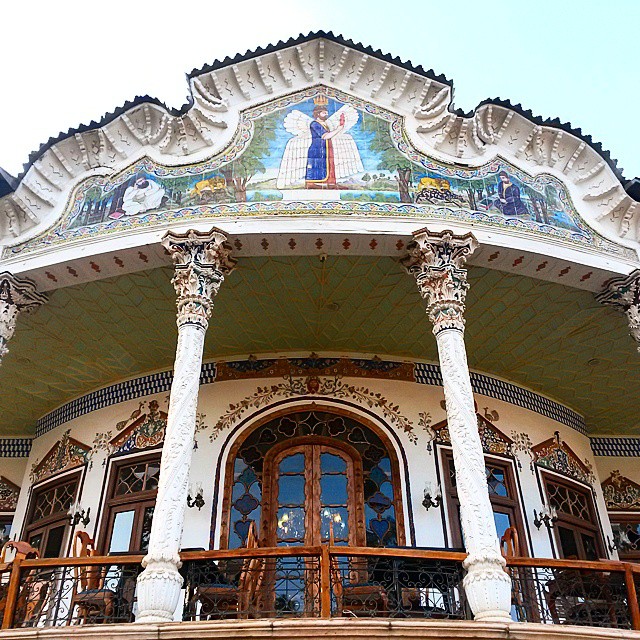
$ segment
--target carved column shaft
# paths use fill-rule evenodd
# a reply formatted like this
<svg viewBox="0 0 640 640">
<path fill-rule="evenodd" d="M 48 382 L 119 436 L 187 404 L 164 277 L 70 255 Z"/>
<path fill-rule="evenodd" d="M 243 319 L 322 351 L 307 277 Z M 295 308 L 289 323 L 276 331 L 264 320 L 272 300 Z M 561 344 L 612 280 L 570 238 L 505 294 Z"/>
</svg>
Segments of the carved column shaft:
<svg viewBox="0 0 640 640">
<path fill-rule="evenodd" d="M 171 621 L 179 601 L 182 579 L 178 571 L 180 565 L 179 552 L 185 515 L 187 490 L 193 449 L 200 376 L 205 335 L 214 299 L 226 274 L 230 272 L 235 262 L 230 257 L 225 235 L 215 229 L 206 234 L 190 231 L 182 235 L 167 233 L 162 242 L 172 255 L 175 265 L 175 274 L 172 281 L 177 292 L 177 309 L 178 339 L 165 438 L 162 452 L 160 476 L 148 551 L 142 563 L 145 569 L 138 579 L 138 622 L 156 622 Z"/>
<path fill-rule="evenodd" d="M 476 619 L 488 621 L 505 621 L 510 619 L 511 597 L 511 581 L 504 570 L 505 562 L 500 551 L 487 484 L 484 457 L 476 416 L 464 341 L 464 315 L 466 293 L 469 287 L 463 267 L 467 257 L 477 248 L 477 242 L 471 234 L 456 237 L 449 230 L 439 234 L 423 230 L 414 234 L 415 241 L 409 247 L 409 254 L 402 262 L 415 277 L 421 294 L 426 301 L 426 309 L 436 337 L 444 389 L 449 433 L 451 440 L 460 506 L 460 519 L 468 556 L 465 562 L 467 573 L 464 579 L 465 593 Z"/>
<path fill-rule="evenodd" d="M 9 272 L 0 273 L 0 365 L 3 357 L 9 352 L 7 344 L 14 334 L 18 316 L 21 312 L 28 313 L 36 309 L 47 300 L 46 296 L 37 292 L 35 285 L 31 280 L 17 278 Z"/>
</svg>

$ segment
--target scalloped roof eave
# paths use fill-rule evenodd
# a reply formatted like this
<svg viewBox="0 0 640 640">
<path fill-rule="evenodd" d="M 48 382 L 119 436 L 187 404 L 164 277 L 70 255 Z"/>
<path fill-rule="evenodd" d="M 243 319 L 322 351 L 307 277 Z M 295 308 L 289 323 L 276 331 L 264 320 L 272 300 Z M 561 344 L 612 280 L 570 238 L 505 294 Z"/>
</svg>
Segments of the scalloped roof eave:
<svg viewBox="0 0 640 640">
<path fill-rule="evenodd" d="M 269 45 L 237 54 L 232 58 L 228 57 L 192 70 L 186 77 L 190 80 L 203 74 L 317 39 L 323 38 L 352 49 L 403 68 L 411 72 L 450 86 L 453 92 L 453 82 L 443 74 L 436 74 L 432 69 L 426 70 L 420 65 L 416 66 L 409 60 L 405 61 L 367 45 L 345 38 L 330 31 L 317 30 Z M 133 108 L 145 104 L 152 104 L 160 107 L 173 116 L 185 115 L 194 104 L 192 88 L 190 83 L 186 102 L 178 108 L 168 107 L 163 101 L 148 95 L 138 96 L 113 110 L 104 114 L 98 121 L 93 120 L 88 124 L 81 124 L 51 137 L 36 150 L 30 153 L 21 173 L 14 177 L 0 167 L 0 197 L 14 191 L 33 164 L 52 146 L 78 133 L 83 133 L 106 125 Z M 636 201 L 640 201 L 640 178 L 628 179 L 624 175 L 609 151 L 603 148 L 601 143 L 593 140 L 591 135 L 583 133 L 581 128 L 576 128 L 569 122 L 562 123 L 559 118 L 544 118 L 523 107 L 520 103 L 514 105 L 510 100 L 498 98 L 483 99 L 474 109 L 467 112 L 449 105 L 450 113 L 467 118 L 472 117 L 481 106 L 493 105 L 508 108 L 536 124 L 556 128 L 577 137 L 599 154 L 612 170 L 629 195 Z"/>
</svg>

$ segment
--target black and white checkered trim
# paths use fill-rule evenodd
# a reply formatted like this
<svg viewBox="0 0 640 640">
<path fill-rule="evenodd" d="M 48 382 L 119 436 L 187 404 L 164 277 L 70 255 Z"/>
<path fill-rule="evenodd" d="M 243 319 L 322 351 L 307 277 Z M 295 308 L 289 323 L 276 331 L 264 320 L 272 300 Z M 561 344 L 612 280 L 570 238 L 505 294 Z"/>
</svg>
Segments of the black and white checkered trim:
<svg viewBox="0 0 640 640">
<path fill-rule="evenodd" d="M 627 457 L 640 457 L 640 438 L 626 437 L 593 437 L 591 440 L 591 446 L 594 456 Z"/>
<path fill-rule="evenodd" d="M 472 388 L 474 392 L 498 399 L 535 412 L 568 426 L 582 434 L 586 434 L 586 426 L 582 416 L 570 409 L 545 397 L 507 382 L 477 373 L 471 372 L 470 375 Z M 442 378 L 439 365 L 416 363 L 415 368 L 415 377 L 417 383 L 442 386 Z"/>
<path fill-rule="evenodd" d="M 28 457 L 30 453 L 32 445 L 32 438 L 4 438 L 0 440 L 0 457 L 6 457 L 17 458 Z"/>
<path fill-rule="evenodd" d="M 38 437 L 62 424 L 80 416 L 102 408 L 148 395 L 169 391 L 173 378 L 172 371 L 166 371 L 112 385 L 88 394 L 65 404 L 39 419 L 37 423 L 35 437 Z M 208 363 L 203 365 L 200 377 L 200 385 L 213 383 L 216 375 L 215 363 Z"/>
</svg>

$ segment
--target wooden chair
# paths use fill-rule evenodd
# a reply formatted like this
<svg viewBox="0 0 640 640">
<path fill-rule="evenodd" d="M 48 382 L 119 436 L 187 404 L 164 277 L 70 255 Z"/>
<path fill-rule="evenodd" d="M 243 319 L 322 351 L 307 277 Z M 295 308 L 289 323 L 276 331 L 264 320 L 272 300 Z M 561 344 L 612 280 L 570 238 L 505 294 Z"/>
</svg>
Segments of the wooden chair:
<svg viewBox="0 0 640 640">
<path fill-rule="evenodd" d="M 500 541 L 501 552 L 504 558 L 512 557 L 520 557 L 520 551 L 519 538 L 518 533 L 515 527 L 511 526 L 506 529 Z"/>
<path fill-rule="evenodd" d="M 67 621 L 68 626 L 73 621 L 76 607 L 78 612 L 75 620 L 77 624 L 111 621 L 115 613 L 117 595 L 116 590 L 105 586 L 105 567 L 99 567 L 98 566 L 73 566 L 74 576 L 72 593 Z M 73 549 L 73 557 L 82 558 L 89 558 L 97 555 L 93 539 L 84 531 L 80 531 L 75 534 Z"/>
<path fill-rule="evenodd" d="M 216 566 L 212 576 L 217 581 L 206 584 L 198 584 L 193 590 L 193 594 L 189 600 L 189 608 L 195 617 L 198 603 L 200 604 L 199 619 L 208 619 L 225 618 L 232 615 L 238 618 L 246 619 L 257 614 L 259 607 L 260 593 L 264 578 L 265 562 L 264 558 L 244 558 L 236 585 L 234 580 L 225 578 L 225 572 L 220 569 L 220 560 Z M 246 549 L 255 549 L 259 547 L 255 522 L 251 522 L 247 538 Z"/>
<path fill-rule="evenodd" d="M 359 613 L 366 616 L 388 616 L 389 600 L 386 590 L 383 585 L 367 582 L 369 571 L 365 568 L 353 568 L 349 573 L 355 577 L 357 581 L 344 584 L 341 570 L 338 558 L 332 554 L 330 562 L 331 583 L 336 604 L 336 616 L 342 616 L 346 613 L 357 617 Z M 334 540 L 333 527 L 330 527 L 329 548 L 334 547 Z M 364 580 L 360 581 L 361 576 Z"/>
<path fill-rule="evenodd" d="M 49 589 L 49 583 L 38 578 L 36 572 L 30 572 L 22 576 L 20 589 L 14 615 L 14 626 L 33 626 L 37 623 L 46 602 Z M 3 545 L 0 555 L 0 563 L 6 563 L 8 552 L 14 552 L 13 560 L 26 560 L 39 558 L 39 552 L 26 541 L 8 541 Z M 0 588 L 0 622 L 3 618 L 8 594 L 8 584 L 2 584 Z"/>
</svg>

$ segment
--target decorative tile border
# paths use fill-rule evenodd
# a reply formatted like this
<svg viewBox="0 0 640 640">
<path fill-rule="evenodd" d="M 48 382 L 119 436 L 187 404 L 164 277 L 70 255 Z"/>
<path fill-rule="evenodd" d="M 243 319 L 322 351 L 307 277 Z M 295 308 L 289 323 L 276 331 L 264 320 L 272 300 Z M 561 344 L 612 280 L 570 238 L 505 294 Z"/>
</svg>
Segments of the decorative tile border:
<svg viewBox="0 0 640 640">
<path fill-rule="evenodd" d="M 29 457 L 32 445 L 32 438 L 2 438 L 0 441 L 0 458 L 4 457 L 17 458 Z"/>
<path fill-rule="evenodd" d="M 393 363 L 389 361 L 338 358 L 334 359 L 318 358 L 314 353 L 312 358 L 279 359 L 265 362 L 271 363 L 267 367 L 257 366 L 261 361 L 254 359 L 241 362 L 208 363 L 203 365 L 200 378 L 201 385 L 214 383 L 218 370 L 220 379 L 283 377 L 282 366 L 286 365 L 295 375 L 328 376 L 334 375 L 413 380 L 420 384 L 443 386 L 439 365 L 420 363 Z M 37 423 L 36 438 L 54 428 L 77 417 L 108 406 L 147 395 L 170 391 L 173 372 L 161 372 L 155 374 L 115 384 L 83 396 L 64 405 L 44 416 Z M 535 412 L 568 426 L 581 433 L 587 434 L 583 418 L 572 410 L 533 392 L 495 378 L 471 372 L 471 380 L 473 391 Z M 414 371 L 410 377 L 404 373 L 406 369 Z"/>
<path fill-rule="evenodd" d="M 88 394 L 61 406 L 38 420 L 35 434 L 36 438 L 44 434 L 62 424 L 80 416 L 102 408 L 148 395 L 170 391 L 173 375 L 172 371 L 166 371 L 112 385 Z M 208 363 L 203 365 L 200 377 L 200 385 L 214 383 L 216 372 L 215 363 Z"/>
<path fill-rule="evenodd" d="M 626 437 L 593 437 L 591 440 L 591 448 L 594 456 L 625 457 L 640 457 L 640 438 Z"/>
<path fill-rule="evenodd" d="M 570 409 L 545 397 L 507 382 L 471 371 L 470 377 L 473 391 L 535 412 L 568 426 L 582 434 L 586 435 L 586 426 L 582 416 Z M 429 385 L 442 386 L 442 380 L 439 366 L 431 364 L 415 363 L 415 374 L 416 382 Z"/>
</svg>

